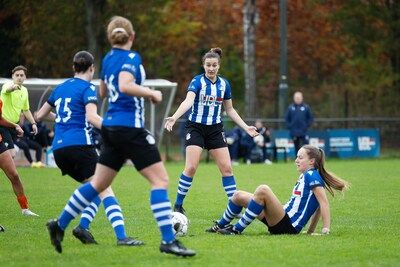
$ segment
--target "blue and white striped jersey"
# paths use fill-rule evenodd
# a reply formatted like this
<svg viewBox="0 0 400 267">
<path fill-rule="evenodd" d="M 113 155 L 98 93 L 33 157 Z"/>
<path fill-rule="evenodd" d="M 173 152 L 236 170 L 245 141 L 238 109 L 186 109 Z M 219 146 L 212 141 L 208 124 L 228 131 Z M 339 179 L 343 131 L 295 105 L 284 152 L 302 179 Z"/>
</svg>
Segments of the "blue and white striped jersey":
<svg viewBox="0 0 400 267">
<path fill-rule="evenodd" d="M 192 109 L 188 119 L 193 122 L 199 123 L 207 125 L 212 125 L 216 124 L 221 123 L 221 113 L 222 105 L 223 101 L 231 99 L 231 87 L 228 81 L 222 77 L 218 76 L 216 82 L 212 83 L 208 78 L 206 78 L 205 74 L 201 74 L 194 77 L 188 87 L 188 91 L 193 91 L 196 95 Z"/>
<path fill-rule="evenodd" d="M 301 174 L 293 190 L 292 195 L 289 201 L 284 205 L 284 209 L 290 218 L 293 226 L 296 230 L 300 231 L 307 223 L 310 218 L 314 213 L 319 206 L 319 204 L 315 196 L 312 191 L 313 188 L 317 186 L 325 186 L 324 182 L 318 171 L 314 169 L 305 172 Z"/>
<path fill-rule="evenodd" d="M 140 55 L 137 53 L 132 51 L 113 48 L 104 58 L 102 64 L 101 78 L 107 86 L 109 95 L 109 102 L 108 109 L 103 121 L 103 126 L 123 126 L 133 128 L 144 128 L 144 97 L 135 97 L 122 93 L 119 88 L 118 79 L 120 71 L 125 71 L 131 73 L 135 79 L 135 83 L 141 85 L 145 79 L 145 72 Z"/>
<path fill-rule="evenodd" d="M 56 87 L 50 96 L 47 102 L 56 109 L 55 130 L 55 135 L 52 144 L 52 149 L 56 150 L 64 147 L 76 145 L 93 145 L 91 133 L 92 126 L 86 119 L 86 115 L 85 106 L 89 103 L 93 103 L 97 104 L 97 98 L 95 86 L 89 82 L 78 78 L 71 78 Z"/>
</svg>

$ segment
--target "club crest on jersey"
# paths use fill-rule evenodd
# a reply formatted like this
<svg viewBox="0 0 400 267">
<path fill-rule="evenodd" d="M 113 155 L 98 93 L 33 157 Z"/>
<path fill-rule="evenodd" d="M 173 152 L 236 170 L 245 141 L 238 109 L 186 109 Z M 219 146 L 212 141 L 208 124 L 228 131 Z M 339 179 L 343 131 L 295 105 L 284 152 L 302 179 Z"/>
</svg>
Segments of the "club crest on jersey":
<svg viewBox="0 0 400 267">
<path fill-rule="evenodd" d="M 187 133 L 186 138 L 186 140 L 189 140 L 191 138 L 191 134 L 189 133 Z"/>
<path fill-rule="evenodd" d="M 206 95 L 202 94 L 201 93 L 200 98 L 202 105 L 209 106 L 218 106 L 222 104 L 223 98 L 212 95 Z"/>
</svg>

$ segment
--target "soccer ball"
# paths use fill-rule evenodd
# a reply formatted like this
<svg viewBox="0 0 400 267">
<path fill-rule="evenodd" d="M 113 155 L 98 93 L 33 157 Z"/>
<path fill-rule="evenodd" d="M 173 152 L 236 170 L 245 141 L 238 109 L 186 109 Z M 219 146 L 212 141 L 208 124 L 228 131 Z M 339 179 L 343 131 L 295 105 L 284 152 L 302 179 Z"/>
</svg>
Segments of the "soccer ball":
<svg viewBox="0 0 400 267">
<path fill-rule="evenodd" d="M 172 215 L 172 223 L 173 231 L 175 236 L 186 236 L 188 231 L 188 221 L 187 217 L 183 214 L 178 212 L 173 212 Z"/>
</svg>

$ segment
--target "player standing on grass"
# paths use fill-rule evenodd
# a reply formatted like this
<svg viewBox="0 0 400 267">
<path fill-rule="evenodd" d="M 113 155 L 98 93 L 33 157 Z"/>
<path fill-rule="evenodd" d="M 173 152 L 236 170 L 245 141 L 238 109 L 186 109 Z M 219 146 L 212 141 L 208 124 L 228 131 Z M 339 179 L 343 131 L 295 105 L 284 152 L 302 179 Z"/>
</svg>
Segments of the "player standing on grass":
<svg viewBox="0 0 400 267">
<path fill-rule="evenodd" d="M 23 186 L 18 173 L 13 159 L 10 152 L 4 143 L 3 138 L 1 133 L 0 136 L 0 167 L 4 172 L 10 181 L 15 195 L 20 206 L 22 211 L 22 214 L 28 216 L 39 216 L 28 209 L 28 201 L 25 195 Z M 18 124 L 12 123 L 6 120 L 2 116 L 2 109 L 3 103 L 0 98 L 0 126 L 2 127 L 9 128 L 15 130 L 17 136 L 22 136 L 24 132 Z"/>
<path fill-rule="evenodd" d="M 183 202 L 192 184 L 194 176 L 199 164 L 201 154 L 204 148 L 208 150 L 213 157 L 222 175 L 222 184 L 229 199 L 230 199 L 236 190 L 236 183 L 233 174 L 229 152 L 224 133 L 223 124 L 221 118 L 221 110 L 223 105 L 228 116 L 251 136 L 254 137 L 258 135 L 256 127 L 247 125 L 241 118 L 233 107 L 232 102 L 231 87 L 229 83 L 225 78 L 217 75 L 220 67 L 222 52 L 221 48 L 213 48 L 203 56 L 202 61 L 205 73 L 195 76 L 189 85 L 186 97 L 177 110 L 171 117 L 166 118 L 165 128 L 170 131 L 177 120 L 190 109 L 191 110 L 186 127 L 186 161 L 184 170 L 180 176 L 174 210 L 184 214 Z"/>
<path fill-rule="evenodd" d="M 58 219 L 48 222 L 47 226 L 52 244 L 58 252 L 62 251 L 61 243 L 63 239 L 65 229 L 73 218 L 77 216 L 88 205 L 104 190 L 109 186 L 123 165 L 126 159 L 130 159 L 138 170 L 149 182 L 151 186 L 150 199 L 151 208 L 158 225 L 162 238 L 160 248 L 161 252 L 174 254 L 178 256 L 195 256 L 195 251 L 186 248 L 174 237 L 171 219 L 172 211 L 167 192 L 168 182 L 168 175 L 160 157 L 154 138 L 144 127 L 144 97 L 155 103 L 162 101 L 162 95 L 160 91 L 152 90 L 147 87 L 141 86 L 145 78 L 145 74 L 140 55 L 136 52 L 130 50 L 135 36 L 131 22 L 125 18 L 117 16 L 112 18 L 107 27 L 107 36 L 112 47 L 103 60 L 100 87 L 100 95 L 105 96 L 108 88 L 109 105 L 107 113 L 104 118 L 101 130 L 104 145 L 92 180 L 78 188 L 71 197 Z"/>
<path fill-rule="evenodd" d="M 286 204 L 282 206 L 279 200 L 267 185 L 260 185 L 253 194 L 245 191 L 237 191 L 229 202 L 227 207 L 221 219 L 214 224 L 207 232 L 217 232 L 222 234 L 233 235 L 241 234 L 248 225 L 256 218 L 262 221 L 267 227 L 271 234 L 299 234 L 311 217 L 311 222 L 307 232 L 310 234 L 314 233 L 316 227 L 319 219 L 322 218 L 323 226 L 321 232 L 323 234 L 329 234 L 331 221 L 329 203 L 325 192 L 325 188 L 334 196 L 333 190 L 344 191 L 348 186 L 347 182 L 326 171 L 324 167 L 325 157 L 323 150 L 311 145 L 305 145 L 298 152 L 295 162 L 298 171 L 301 173 L 292 192 L 292 196 Z M 241 219 L 234 225 L 229 224 L 239 212 L 240 213 L 243 207 L 247 209 Z"/>
<path fill-rule="evenodd" d="M 60 168 L 63 175 L 67 174 L 77 181 L 81 183 L 87 182 L 94 174 L 98 157 L 91 134 L 93 124 L 97 128 L 101 128 L 102 119 L 97 113 L 97 99 L 95 86 L 89 82 L 92 80 L 94 72 L 94 58 L 89 52 L 83 51 L 76 53 L 73 59 L 73 69 L 75 73 L 74 77 L 67 80 L 63 83 L 55 88 L 48 100 L 36 114 L 38 120 L 45 118 L 50 114 L 51 119 L 55 121 L 55 135 L 53 140 L 52 147 L 56 164 Z M 79 225 L 73 231 L 73 235 L 85 244 L 90 244 L 97 243 L 92 235 L 89 231 L 89 226 L 97 212 L 102 198 L 106 214 L 114 230 L 117 240 L 117 245 L 130 246 L 142 245 L 142 242 L 129 237 L 125 234 L 124 220 L 121 209 L 110 186 L 100 193 L 100 198 L 96 197 L 88 207 L 83 211 Z M 57 114 L 50 113 L 54 107 Z M 74 209 L 69 211 L 74 214 Z"/>
</svg>

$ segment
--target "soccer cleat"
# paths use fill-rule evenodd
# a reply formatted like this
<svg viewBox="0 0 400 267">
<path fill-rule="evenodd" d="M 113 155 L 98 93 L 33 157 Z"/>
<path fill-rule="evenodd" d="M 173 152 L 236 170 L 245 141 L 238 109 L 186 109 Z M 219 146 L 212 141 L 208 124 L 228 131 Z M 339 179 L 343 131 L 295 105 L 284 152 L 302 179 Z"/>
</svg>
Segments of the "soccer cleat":
<svg viewBox="0 0 400 267">
<path fill-rule="evenodd" d="M 62 248 L 61 243 L 63 240 L 64 235 L 64 231 L 59 227 L 57 218 L 52 220 L 48 221 L 46 225 L 49 232 L 51 243 L 55 248 L 55 249 L 58 253 L 62 253 Z"/>
<path fill-rule="evenodd" d="M 220 226 L 218 223 L 218 221 L 214 221 L 214 225 L 211 227 L 205 230 L 207 232 L 212 233 L 216 233 L 219 231 L 217 230 L 223 229 L 229 227 L 229 224 L 224 226 Z"/>
<path fill-rule="evenodd" d="M 175 240 L 169 243 L 164 243 L 162 242 L 159 249 L 160 249 L 160 252 L 169 254 L 173 254 L 177 256 L 187 257 L 191 257 L 196 255 L 196 253 L 194 250 L 188 249 L 187 248 L 183 246 L 181 242 L 175 239 Z"/>
<path fill-rule="evenodd" d="M 95 240 L 92 234 L 91 234 L 89 230 L 82 228 L 79 224 L 78 226 L 74 228 L 72 232 L 74 236 L 78 239 L 84 244 L 98 244 Z"/>
<path fill-rule="evenodd" d="M 123 239 L 117 241 L 117 245 L 120 246 L 140 246 L 146 244 L 143 241 L 135 239 L 130 237 L 127 237 Z"/>
<path fill-rule="evenodd" d="M 224 235 L 240 235 L 241 233 L 241 232 L 235 229 L 233 225 L 228 225 L 228 227 L 221 229 L 220 228 L 217 232 Z"/>
<path fill-rule="evenodd" d="M 22 209 L 22 214 L 26 216 L 28 216 L 39 217 L 39 215 L 33 212 L 28 209 Z"/>
<path fill-rule="evenodd" d="M 179 205 L 175 204 L 174 207 L 174 211 L 177 212 L 182 213 L 180 214 L 186 215 L 186 212 L 182 205 Z"/>
<path fill-rule="evenodd" d="M 1 224 L 0 226 L 0 232 L 4 232 L 5 230 L 5 229 Z"/>
</svg>

